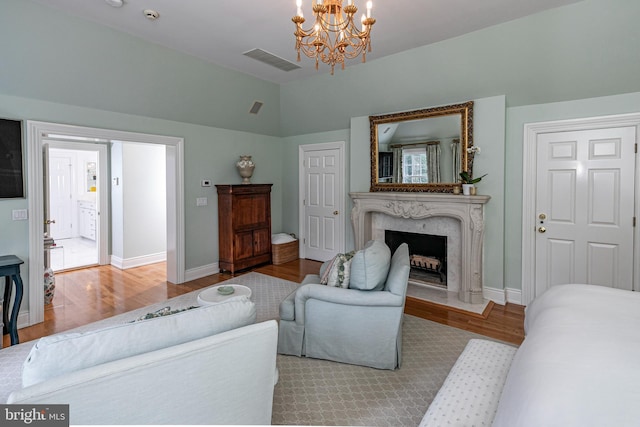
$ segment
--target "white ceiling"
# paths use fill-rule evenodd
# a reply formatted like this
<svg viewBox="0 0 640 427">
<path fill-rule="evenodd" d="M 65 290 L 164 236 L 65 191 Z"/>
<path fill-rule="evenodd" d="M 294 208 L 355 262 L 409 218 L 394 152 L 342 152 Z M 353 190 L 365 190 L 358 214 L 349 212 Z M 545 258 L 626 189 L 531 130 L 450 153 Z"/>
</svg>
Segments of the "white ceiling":
<svg viewBox="0 0 640 427">
<path fill-rule="evenodd" d="M 315 61 L 302 56 L 301 69 L 285 72 L 244 56 L 244 52 L 256 48 L 262 49 L 292 62 L 296 62 L 293 33 L 295 25 L 290 21 L 296 10 L 294 0 L 125 0 L 121 8 L 110 7 L 104 0 L 33 0 L 42 4 L 136 36 L 151 42 L 184 52 L 225 67 L 243 72 L 271 82 L 282 83 L 320 73 L 329 73 L 329 67 L 322 64 L 319 71 L 315 71 Z M 576 2 L 578 0 L 373 0 L 373 16 L 377 21 L 372 30 L 372 52 L 367 55 L 368 62 L 384 56 L 450 38 L 548 9 Z M 161 16 L 157 21 L 146 20 L 142 12 L 146 9 L 156 10 Z M 311 15 L 311 0 L 303 0 L 303 11 L 308 23 Z M 360 12 L 364 11 L 366 0 L 353 0 Z M 351 61 L 358 64 L 359 58 Z M 336 66 L 336 73 L 342 71 Z"/>
</svg>

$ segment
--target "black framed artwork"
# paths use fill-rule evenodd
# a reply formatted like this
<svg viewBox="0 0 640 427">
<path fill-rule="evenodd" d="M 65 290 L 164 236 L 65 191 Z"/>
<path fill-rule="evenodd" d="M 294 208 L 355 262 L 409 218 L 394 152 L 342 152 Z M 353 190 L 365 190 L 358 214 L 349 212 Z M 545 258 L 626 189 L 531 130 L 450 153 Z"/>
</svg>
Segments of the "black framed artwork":
<svg viewBox="0 0 640 427">
<path fill-rule="evenodd" d="M 0 119 L 0 198 L 24 198 L 24 181 L 22 135 L 22 121 L 5 119 Z"/>
</svg>

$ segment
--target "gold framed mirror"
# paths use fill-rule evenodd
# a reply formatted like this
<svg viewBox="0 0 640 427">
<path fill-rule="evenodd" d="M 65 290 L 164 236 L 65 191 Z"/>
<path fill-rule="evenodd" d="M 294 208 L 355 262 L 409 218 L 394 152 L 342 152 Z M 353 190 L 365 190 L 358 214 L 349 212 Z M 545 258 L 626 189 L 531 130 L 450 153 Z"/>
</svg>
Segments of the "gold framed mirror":
<svg viewBox="0 0 640 427">
<path fill-rule="evenodd" d="M 473 156 L 473 100 L 464 103 L 369 117 L 371 145 L 371 191 L 432 192 L 446 193 L 451 192 L 458 182 L 460 172 L 465 171 L 472 173 Z"/>
</svg>

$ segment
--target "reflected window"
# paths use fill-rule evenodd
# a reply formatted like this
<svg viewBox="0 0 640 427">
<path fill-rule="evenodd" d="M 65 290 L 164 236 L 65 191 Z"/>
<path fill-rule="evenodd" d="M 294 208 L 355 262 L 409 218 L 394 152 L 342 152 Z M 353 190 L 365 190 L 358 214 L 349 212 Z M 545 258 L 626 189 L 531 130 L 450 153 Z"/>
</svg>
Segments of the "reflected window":
<svg viewBox="0 0 640 427">
<path fill-rule="evenodd" d="M 403 158 L 402 171 L 403 169 L 402 180 L 403 183 L 428 183 L 427 168 L 427 157 L 426 148 L 422 147 L 420 148 L 402 149 Z"/>
</svg>

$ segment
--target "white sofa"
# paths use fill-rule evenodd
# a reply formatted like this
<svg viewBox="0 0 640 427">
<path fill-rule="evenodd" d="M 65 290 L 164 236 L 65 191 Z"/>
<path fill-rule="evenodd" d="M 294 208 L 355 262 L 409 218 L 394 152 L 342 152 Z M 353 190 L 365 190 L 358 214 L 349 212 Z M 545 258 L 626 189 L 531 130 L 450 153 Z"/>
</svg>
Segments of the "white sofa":
<svg viewBox="0 0 640 427">
<path fill-rule="evenodd" d="M 547 427 L 640 426 L 640 293 L 590 285 L 558 285 L 549 290 L 527 307 L 525 317 L 526 338 L 518 349 L 499 343 L 483 340 L 472 340 L 461 355 L 423 418 L 421 426 L 441 426 Z"/>
<path fill-rule="evenodd" d="M 167 316 L 133 322 L 126 315 L 117 323 L 105 328 L 91 329 L 78 333 L 62 334 L 0 350 L 0 392 L 4 398 L 9 393 L 7 403 L 24 404 L 58 403 L 70 404 L 70 424 L 224 424 L 270 424 L 274 387 L 277 380 L 276 360 L 277 338 L 277 323 L 273 320 L 255 324 L 255 306 L 246 296 L 220 305 L 196 308 Z M 16 376 L 26 387 L 16 388 Z"/>
</svg>

